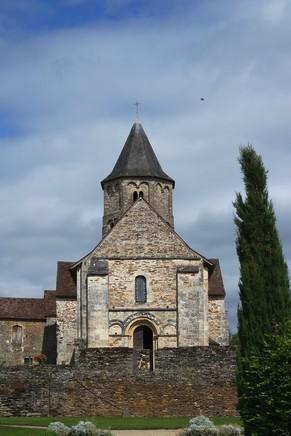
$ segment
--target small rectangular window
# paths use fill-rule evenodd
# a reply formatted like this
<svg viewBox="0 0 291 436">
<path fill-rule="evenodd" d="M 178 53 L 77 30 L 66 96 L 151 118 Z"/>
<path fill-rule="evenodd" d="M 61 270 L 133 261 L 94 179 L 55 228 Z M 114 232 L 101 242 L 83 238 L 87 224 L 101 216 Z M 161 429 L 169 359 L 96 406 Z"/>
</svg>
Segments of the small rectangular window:
<svg viewBox="0 0 291 436">
<path fill-rule="evenodd" d="M 146 278 L 143 276 L 137 276 L 135 280 L 135 302 L 138 303 L 144 303 L 147 301 L 147 297 Z"/>
</svg>

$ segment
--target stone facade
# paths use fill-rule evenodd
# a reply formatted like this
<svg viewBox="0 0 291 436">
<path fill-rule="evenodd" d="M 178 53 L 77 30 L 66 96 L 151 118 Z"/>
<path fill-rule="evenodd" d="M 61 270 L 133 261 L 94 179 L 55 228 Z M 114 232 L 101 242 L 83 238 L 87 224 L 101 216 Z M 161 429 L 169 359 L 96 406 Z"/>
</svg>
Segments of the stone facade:
<svg viewBox="0 0 291 436">
<path fill-rule="evenodd" d="M 224 304 L 224 289 L 218 262 L 213 263 L 190 248 L 174 231 L 173 204 L 172 197 L 175 183 L 162 170 L 140 125 L 135 125 L 112 172 L 102 183 L 104 194 L 103 240 L 90 253 L 72 266 L 76 277 L 77 299 L 76 327 L 71 333 L 77 332 L 77 343 L 86 348 L 94 347 L 124 347 L 135 348 L 135 332 L 141 328 L 150 329 L 152 336 L 150 348 L 154 351 L 169 347 L 178 347 L 209 346 L 209 340 L 222 345 L 228 343 L 227 319 Z M 146 298 L 142 301 L 137 301 L 136 292 L 136 280 L 141 277 L 144 283 Z M 73 354 L 63 349 L 64 340 L 59 342 L 59 353 L 66 357 L 66 363 L 70 362 Z"/>
</svg>

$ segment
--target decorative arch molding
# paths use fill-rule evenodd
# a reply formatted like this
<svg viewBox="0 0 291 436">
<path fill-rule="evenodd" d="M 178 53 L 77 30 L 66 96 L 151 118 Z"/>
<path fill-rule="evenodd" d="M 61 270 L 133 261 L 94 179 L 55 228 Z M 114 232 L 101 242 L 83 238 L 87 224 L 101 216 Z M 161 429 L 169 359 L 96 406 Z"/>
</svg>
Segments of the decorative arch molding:
<svg viewBox="0 0 291 436">
<path fill-rule="evenodd" d="M 155 326 L 159 326 L 161 323 L 161 321 L 154 315 L 148 312 L 135 312 L 126 318 L 123 324 L 125 329 L 128 330 L 129 324 L 130 326 L 133 322 L 138 321 L 148 321 L 152 323 Z M 155 327 L 156 329 L 157 331 L 157 328 Z"/>
<path fill-rule="evenodd" d="M 135 330 L 139 327 L 143 327 L 145 326 L 150 328 L 152 332 L 153 340 L 152 348 L 154 351 L 157 350 L 158 346 L 158 342 L 159 328 L 155 321 L 153 321 L 154 316 L 148 317 L 143 316 L 139 313 L 139 317 L 134 319 L 130 322 L 129 322 L 125 328 L 124 334 L 128 337 L 128 345 L 131 349 L 133 346 L 133 339 Z"/>
<path fill-rule="evenodd" d="M 109 323 L 109 327 L 112 327 L 114 325 L 119 325 L 122 329 L 123 327 L 123 322 L 121 320 L 117 319 L 112 319 Z"/>
<path fill-rule="evenodd" d="M 137 182 L 135 182 L 131 181 L 127 183 L 127 186 L 133 187 L 137 189 L 141 189 L 144 188 L 148 189 L 149 187 L 149 183 L 145 181 Z"/>
<path fill-rule="evenodd" d="M 130 182 L 129 183 L 128 181 L 127 186 L 135 187 L 133 188 L 139 188 L 139 184 L 136 183 L 132 181 Z"/>
<path fill-rule="evenodd" d="M 141 189 L 146 189 L 146 193 L 148 191 L 149 187 L 149 183 L 147 182 L 141 182 L 140 184 L 139 182 L 138 188 Z"/>
<path fill-rule="evenodd" d="M 162 185 L 160 185 L 162 184 L 158 182 L 156 185 L 157 190 L 159 190 L 162 194 L 163 189 Z"/>
</svg>

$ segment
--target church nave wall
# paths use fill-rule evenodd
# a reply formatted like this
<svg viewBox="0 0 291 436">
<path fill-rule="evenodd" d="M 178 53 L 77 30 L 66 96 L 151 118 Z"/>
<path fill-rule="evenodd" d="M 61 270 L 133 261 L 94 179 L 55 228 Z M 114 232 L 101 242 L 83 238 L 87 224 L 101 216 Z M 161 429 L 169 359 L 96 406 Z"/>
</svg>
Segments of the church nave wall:
<svg viewBox="0 0 291 436">
<path fill-rule="evenodd" d="M 176 264 L 171 260 L 158 260 L 154 259 L 150 260 L 130 260 L 109 260 L 109 267 L 110 271 L 109 280 L 109 308 L 115 308 L 124 307 L 133 309 L 140 308 L 176 308 Z M 137 276 L 143 276 L 146 280 L 146 302 L 138 304 L 135 300 L 135 280 Z"/>
</svg>

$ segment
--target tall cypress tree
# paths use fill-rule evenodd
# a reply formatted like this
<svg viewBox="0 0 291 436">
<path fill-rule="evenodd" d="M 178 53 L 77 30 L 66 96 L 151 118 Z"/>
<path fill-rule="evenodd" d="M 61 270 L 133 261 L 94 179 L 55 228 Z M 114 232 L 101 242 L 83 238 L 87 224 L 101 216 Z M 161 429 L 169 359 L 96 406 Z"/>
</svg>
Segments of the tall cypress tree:
<svg viewBox="0 0 291 436">
<path fill-rule="evenodd" d="M 256 426 L 254 416 L 254 408 L 258 416 L 264 417 L 264 410 L 260 410 L 260 404 L 254 405 L 254 398 L 248 395 L 254 379 L 252 369 L 254 360 L 264 352 L 266 345 L 272 335 L 283 335 L 287 330 L 287 326 L 290 315 L 290 287 L 288 273 L 276 227 L 276 219 L 272 203 L 269 199 L 267 187 L 267 174 L 260 156 L 255 151 L 251 145 L 240 148 L 240 162 L 246 193 L 244 198 L 239 192 L 234 203 L 235 211 L 235 222 L 237 229 L 237 237 L 236 246 L 240 264 L 240 279 L 239 283 L 240 297 L 240 304 L 238 310 L 238 335 L 239 341 L 238 370 L 238 383 L 239 407 L 245 426 L 246 435 L 261 434 Z"/>
<path fill-rule="evenodd" d="M 252 146 L 241 147 L 239 161 L 241 166 L 246 193 L 245 198 L 239 193 L 234 204 L 236 213 L 235 218 L 235 223 L 237 227 L 237 252 L 240 263 L 240 279 L 239 284 L 241 305 L 238 310 L 238 333 L 242 356 L 252 351 L 259 351 L 263 345 L 266 335 L 273 332 L 276 327 L 277 332 L 284 328 L 289 315 L 290 301 L 290 293 L 288 273 L 276 227 L 276 219 L 272 203 L 269 199 L 267 187 L 267 174 L 263 164 L 261 156 L 257 155 Z"/>
</svg>

